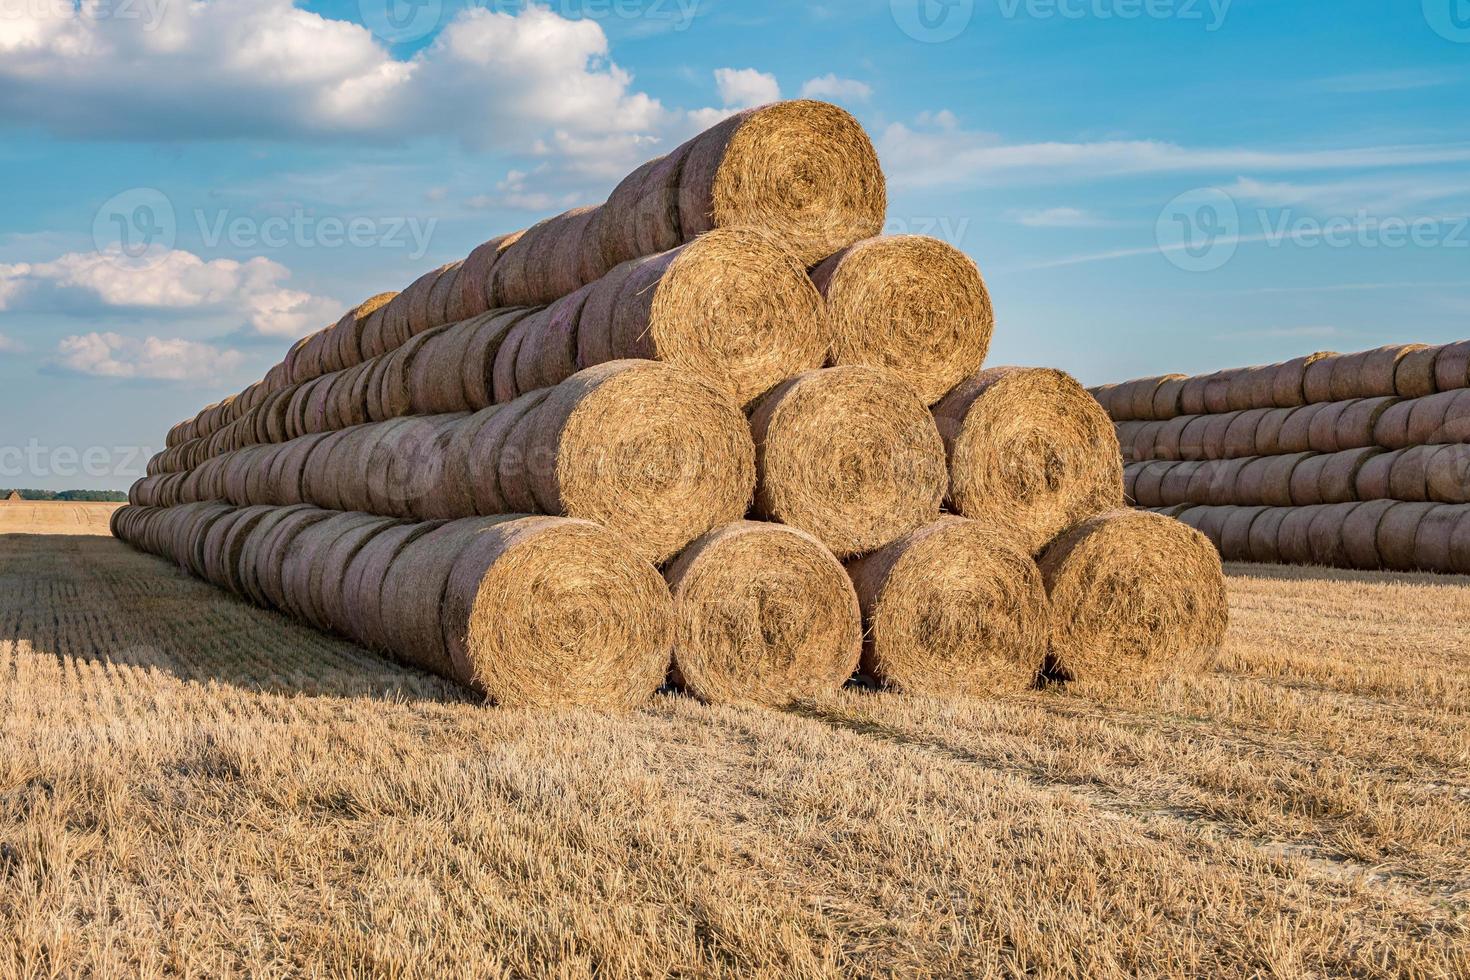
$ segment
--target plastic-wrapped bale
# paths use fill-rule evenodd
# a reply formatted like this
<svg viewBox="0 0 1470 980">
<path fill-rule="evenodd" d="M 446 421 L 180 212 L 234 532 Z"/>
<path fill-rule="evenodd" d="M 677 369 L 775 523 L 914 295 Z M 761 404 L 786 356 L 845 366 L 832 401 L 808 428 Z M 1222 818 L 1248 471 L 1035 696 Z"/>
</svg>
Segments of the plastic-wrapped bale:
<svg viewBox="0 0 1470 980">
<path fill-rule="evenodd" d="M 1113 425 L 1095 400 L 1068 374 L 1050 369 L 994 368 L 970 376 L 932 410 L 948 454 L 950 474 L 949 500 L 955 512 L 974 519 L 1007 524 L 1016 530 L 1019 542 L 1034 553 L 1066 529 L 1094 514 L 1124 506 L 1121 459 Z"/>
<path fill-rule="evenodd" d="M 911 235 L 872 238 L 853 245 L 819 265 L 810 275 L 825 299 L 833 337 L 830 364 L 839 365 L 858 364 L 886 369 L 910 384 L 926 404 L 933 404 L 984 364 L 994 327 L 994 314 L 987 289 L 973 261 L 954 247 L 932 238 Z"/>
<path fill-rule="evenodd" d="M 1047 627 L 1047 600 L 1038 568 L 1028 553 L 1001 528 L 949 515 L 848 566 L 868 625 L 862 671 L 882 684 L 910 693 L 982 695 L 1021 691 L 1035 684 L 1043 665 Z"/>
<path fill-rule="evenodd" d="M 841 559 L 873 551 L 937 519 L 948 483 L 944 444 L 932 416 L 909 386 L 879 369 L 851 366 L 807 372 L 777 387 L 760 402 L 750 418 L 757 454 L 756 512 L 763 518 L 794 526 L 815 536 Z"/>
<path fill-rule="evenodd" d="M 750 703 L 781 706 L 838 690 L 857 669 L 863 641 L 862 616 L 852 582 L 830 551 L 811 535 L 780 525 L 743 521 L 717 528 L 688 547 L 664 572 L 674 601 L 675 627 L 673 683 L 709 703 Z"/>
<path fill-rule="evenodd" d="M 1085 681 L 1129 678 L 1200 670 L 1214 660 L 1229 621 L 1220 555 L 1207 538 L 1175 519 L 1138 511 L 1118 511 L 1089 519 L 1056 541 L 1039 560 L 1052 605 L 1049 673 L 1065 679 Z"/>
</svg>

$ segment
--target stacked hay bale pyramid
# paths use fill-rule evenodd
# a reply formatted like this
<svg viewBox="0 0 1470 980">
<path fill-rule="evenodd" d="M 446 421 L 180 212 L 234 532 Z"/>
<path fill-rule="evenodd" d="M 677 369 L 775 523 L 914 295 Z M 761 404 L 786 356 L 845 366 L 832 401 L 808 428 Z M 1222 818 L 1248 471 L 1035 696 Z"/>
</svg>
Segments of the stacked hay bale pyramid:
<svg viewBox="0 0 1470 980">
<path fill-rule="evenodd" d="M 262 380 L 177 426 L 113 523 L 116 535 L 246 599 L 469 685 L 500 705 L 635 705 L 669 681 L 707 701 L 782 704 L 838 689 L 860 669 L 875 682 L 912 693 L 994 693 L 1027 688 L 1041 676 L 1105 678 L 1193 668 L 1220 642 L 1226 617 L 1220 560 L 1204 537 L 1172 520 L 1125 510 L 1118 445 L 1108 417 L 1073 379 L 1055 370 L 982 369 L 994 323 L 988 294 L 974 263 L 949 245 L 919 237 L 882 237 L 887 190 L 871 142 L 855 120 L 837 107 L 804 100 L 743 112 L 629 175 L 600 206 L 575 210 L 489 242 L 394 294 L 377 295 L 295 346 Z"/>
<path fill-rule="evenodd" d="M 1351 354 L 1317 353 L 1280 364 L 1228 370 L 1194 378 L 1177 375 L 1141 379 L 1092 391 L 1114 419 L 1126 462 L 1127 495 L 1135 505 L 1172 515 L 1207 534 L 1227 560 L 1382 570 L 1470 573 L 1470 340 L 1442 346 L 1397 345 Z"/>
</svg>

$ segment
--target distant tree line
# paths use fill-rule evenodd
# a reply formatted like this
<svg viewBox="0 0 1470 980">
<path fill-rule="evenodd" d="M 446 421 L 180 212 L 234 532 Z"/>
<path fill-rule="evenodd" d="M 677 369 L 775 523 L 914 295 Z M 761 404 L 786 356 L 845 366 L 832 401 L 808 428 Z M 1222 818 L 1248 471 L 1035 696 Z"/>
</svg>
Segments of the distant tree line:
<svg viewBox="0 0 1470 980">
<path fill-rule="evenodd" d="M 127 502 L 127 493 L 118 491 L 86 490 L 50 491 L 46 490 L 22 489 L 14 490 L 6 489 L 0 491 L 0 501 L 5 500 L 14 492 L 19 494 L 22 499 L 29 501 L 94 502 Z"/>
</svg>

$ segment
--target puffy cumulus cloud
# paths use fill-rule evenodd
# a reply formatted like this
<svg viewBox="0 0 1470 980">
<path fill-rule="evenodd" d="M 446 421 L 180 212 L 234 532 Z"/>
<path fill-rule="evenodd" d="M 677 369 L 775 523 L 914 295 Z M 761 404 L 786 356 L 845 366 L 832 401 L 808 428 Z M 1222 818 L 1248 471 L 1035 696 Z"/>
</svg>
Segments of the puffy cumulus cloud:
<svg viewBox="0 0 1470 980">
<path fill-rule="evenodd" d="M 780 85 L 773 75 L 753 69 L 742 69 L 720 68 L 714 72 L 718 91 L 726 108 L 741 109 L 765 104 L 779 100 L 781 96 Z"/>
<path fill-rule="evenodd" d="M 132 338 L 109 332 L 93 332 L 88 334 L 68 336 L 61 340 L 52 366 L 62 371 L 96 377 L 172 381 L 213 382 L 226 378 L 242 364 L 243 356 L 238 352 L 188 340 L 155 337 Z"/>
<path fill-rule="evenodd" d="M 860 81 L 838 77 L 832 73 L 809 80 L 802 87 L 801 94 L 802 98 L 863 102 L 871 98 L 873 91 L 869 85 Z"/>
<path fill-rule="evenodd" d="M 408 60 L 397 60 L 364 27 L 297 8 L 290 0 L 203 0 L 189 3 L 136 0 L 137 17 L 96 17 L 58 3 L 23 3 L 0 20 L 0 118 L 34 124 L 65 136 L 89 138 L 316 138 L 395 139 L 428 134 L 456 137 L 469 146 L 523 148 L 540 139 L 574 153 L 581 139 L 656 132 L 668 116 L 657 100 L 633 90 L 631 76 L 611 61 L 607 37 L 595 21 L 565 19 L 547 8 L 532 6 L 514 14 L 473 6 L 458 13 L 430 45 Z"/>
<path fill-rule="evenodd" d="M 256 332 L 270 336 L 295 337 L 329 323 L 341 315 L 340 302 L 283 286 L 291 272 L 280 264 L 258 256 L 244 262 L 225 259 L 207 261 L 185 250 L 157 251 L 134 259 L 113 249 L 107 252 L 69 253 L 49 262 L 0 266 L 0 309 L 89 311 L 107 309 L 189 310 L 239 316 Z"/>
</svg>

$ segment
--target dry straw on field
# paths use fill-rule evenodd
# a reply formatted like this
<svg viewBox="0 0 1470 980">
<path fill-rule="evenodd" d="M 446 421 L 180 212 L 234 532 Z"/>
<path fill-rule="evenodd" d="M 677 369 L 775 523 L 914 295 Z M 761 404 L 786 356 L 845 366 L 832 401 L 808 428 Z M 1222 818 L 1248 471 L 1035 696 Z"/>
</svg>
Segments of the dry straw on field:
<svg viewBox="0 0 1470 980">
<path fill-rule="evenodd" d="M 933 404 L 984 363 L 994 328 L 994 315 L 988 292 L 975 264 L 968 256 L 944 242 L 921 236 L 890 236 L 863 240 L 820 264 L 811 277 L 825 298 L 832 331 L 831 363 L 866 365 L 887 369 L 913 386 L 926 404 Z"/>
<path fill-rule="evenodd" d="M 947 483 L 944 446 L 932 416 L 909 386 L 875 368 L 849 366 L 807 372 L 775 388 L 757 406 L 750 420 L 757 448 L 758 479 L 756 509 L 763 517 L 802 529 L 816 536 L 841 559 L 872 551 L 938 518 Z"/>
<path fill-rule="evenodd" d="M 948 516 L 848 566 L 869 627 L 863 657 L 863 671 L 884 685 L 911 693 L 984 695 L 1019 691 L 1035 684 L 1045 656 L 1047 601 L 1039 571 L 1030 554 L 1002 527 L 953 516 Z"/>
<path fill-rule="evenodd" d="M 1078 681 L 1117 679 L 1198 670 L 1209 662 L 1219 647 L 1228 621 L 1220 556 L 1208 539 L 1176 520 L 1144 512 L 1117 511 L 1089 519 L 1054 543 L 1039 561 L 1052 606 L 1049 673 Z"/>
<path fill-rule="evenodd" d="M 607 708 L 628 708 L 645 702 L 666 679 L 674 634 L 673 603 L 664 580 L 652 566 L 629 553 L 624 540 L 589 522 L 544 516 L 496 522 L 479 530 L 452 566 L 444 596 L 441 622 L 448 655 L 456 675 L 501 705 L 538 707 L 573 704 Z"/>
<path fill-rule="evenodd" d="M 781 525 L 742 521 L 713 530 L 686 549 L 665 573 L 673 597 L 676 628 L 673 678 L 675 683 L 701 699 L 713 703 L 751 703 L 778 706 L 837 691 L 857 670 L 864 632 L 857 596 L 844 569 L 816 537 Z"/>
<path fill-rule="evenodd" d="M 1072 378 L 1059 370 L 992 368 L 965 379 L 932 410 L 947 450 L 950 470 L 949 500 L 956 511 L 968 517 L 1014 526 L 1022 546 L 1036 553 L 1058 534 L 1093 514 L 1123 506 L 1121 459 L 1113 426 L 1095 400 Z"/>
</svg>

